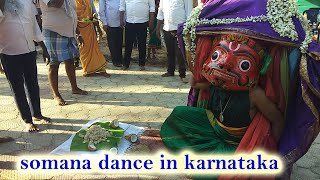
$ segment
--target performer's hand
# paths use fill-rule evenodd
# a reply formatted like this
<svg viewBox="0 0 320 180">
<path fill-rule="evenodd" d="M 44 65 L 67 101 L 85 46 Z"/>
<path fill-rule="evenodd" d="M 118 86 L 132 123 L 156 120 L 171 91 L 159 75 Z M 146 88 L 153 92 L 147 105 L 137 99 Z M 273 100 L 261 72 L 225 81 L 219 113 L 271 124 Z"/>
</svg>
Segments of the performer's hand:
<svg viewBox="0 0 320 180">
<path fill-rule="evenodd" d="M 190 81 L 190 86 L 193 88 L 195 88 L 196 84 L 196 82 L 193 76 L 192 77 Z"/>
<path fill-rule="evenodd" d="M 255 87 L 250 89 L 249 90 L 249 94 L 250 100 L 252 103 L 257 109 L 259 111 L 271 122 L 272 134 L 277 142 L 278 142 L 282 134 L 283 129 L 285 125 L 285 122 L 284 117 L 282 113 L 278 107 L 277 104 L 273 103 L 265 94 L 264 90 L 258 86 Z"/>
</svg>

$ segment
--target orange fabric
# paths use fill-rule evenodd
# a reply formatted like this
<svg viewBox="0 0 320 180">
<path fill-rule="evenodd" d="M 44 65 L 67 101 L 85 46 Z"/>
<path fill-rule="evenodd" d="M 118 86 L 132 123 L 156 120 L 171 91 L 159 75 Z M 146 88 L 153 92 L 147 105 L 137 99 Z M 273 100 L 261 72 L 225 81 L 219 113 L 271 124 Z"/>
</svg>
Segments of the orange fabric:
<svg viewBox="0 0 320 180">
<path fill-rule="evenodd" d="M 80 48 L 80 59 L 83 69 L 83 75 L 105 72 L 105 68 L 107 63 L 105 58 L 100 49 L 94 27 L 93 23 L 79 22 L 78 24 L 80 32 L 84 40 L 84 46 Z M 76 0 L 76 4 L 77 10 L 76 10 L 79 21 L 80 20 L 87 17 L 91 18 L 93 15 L 91 0 Z"/>
</svg>

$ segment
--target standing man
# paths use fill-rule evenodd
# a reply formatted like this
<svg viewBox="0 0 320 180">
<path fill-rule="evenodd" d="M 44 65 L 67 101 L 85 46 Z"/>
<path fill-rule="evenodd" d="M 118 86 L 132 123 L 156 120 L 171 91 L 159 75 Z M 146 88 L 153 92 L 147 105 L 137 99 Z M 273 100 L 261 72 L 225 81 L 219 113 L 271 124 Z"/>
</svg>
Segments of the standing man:
<svg viewBox="0 0 320 180">
<path fill-rule="evenodd" d="M 146 50 L 147 26 L 152 27 L 154 19 L 155 7 L 155 0 L 120 0 L 120 27 L 123 28 L 124 26 L 124 15 L 126 12 L 125 37 L 125 54 L 123 62 L 123 69 L 126 70 L 129 68 L 132 50 L 133 43 L 137 37 L 138 41 L 139 61 L 140 71 L 145 70 Z"/>
<path fill-rule="evenodd" d="M 112 60 L 114 66 L 118 67 L 122 67 L 122 52 L 123 32 L 123 28 L 120 27 L 120 10 L 119 12 L 120 4 L 120 0 L 100 0 L 99 3 L 99 12 L 100 18 L 103 24 L 103 28 L 104 30 L 107 34 L 107 39 L 110 52 Z"/>
<path fill-rule="evenodd" d="M 79 56 L 79 51 L 75 37 L 77 37 L 81 47 L 83 44 L 83 40 L 80 33 L 79 29 L 77 27 L 77 22 L 76 5 L 74 0 L 41 0 L 40 5 L 42 12 L 44 42 L 48 49 L 51 59 L 50 57 L 49 75 L 48 73 L 49 80 L 53 94 L 53 98 L 57 101 L 58 105 L 63 106 L 67 104 L 60 94 L 58 88 L 58 72 L 60 63 L 64 61 L 67 75 L 71 84 L 72 90 L 72 94 L 88 95 L 88 93 L 82 90 L 77 86 L 75 70 L 74 59 Z"/>
<path fill-rule="evenodd" d="M 156 31 L 159 38 L 160 36 L 160 28 L 162 24 L 164 24 L 163 28 L 164 32 L 164 38 L 167 49 L 167 61 L 168 65 L 167 72 L 161 75 L 164 77 L 174 76 L 175 69 L 176 63 L 176 59 L 177 57 L 179 68 L 179 75 L 182 82 L 187 83 L 189 82 L 186 78 L 186 63 L 180 50 L 178 46 L 176 34 L 177 32 L 178 24 L 185 22 L 187 18 L 190 14 L 192 10 L 193 6 L 193 0 L 161 0 L 160 3 L 157 18 L 158 22 L 157 25 L 157 29 Z"/>
<path fill-rule="evenodd" d="M 33 124 L 33 120 L 42 120 L 46 122 L 50 122 L 50 118 L 44 117 L 41 112 L 40 105 L 40 98 L 37 74 L 36 57 L 37 55 L 35 45 L 33 41 L 36 41 L 42 49 L 44 61 L 49 60 L 49 55 L 46 47 L 43 42 L 43 37 L 36 21 L 36 9 L 32 1 L 18 0 L 13 1 L 5 0 L 0 0 L 0 50 L 1 60 L 4 70 L 6 76 L 22 119 L 26 124 L 26 131 L 30 132 L 34 132 L 39 130 L 36 125 Z M 25 94 L 27 93 L 29 100 L 29 105 Z M 0 140 L 2 141 L 10 140 L 7 137 L 6 140 L 2 139 Z"/>
</svg>

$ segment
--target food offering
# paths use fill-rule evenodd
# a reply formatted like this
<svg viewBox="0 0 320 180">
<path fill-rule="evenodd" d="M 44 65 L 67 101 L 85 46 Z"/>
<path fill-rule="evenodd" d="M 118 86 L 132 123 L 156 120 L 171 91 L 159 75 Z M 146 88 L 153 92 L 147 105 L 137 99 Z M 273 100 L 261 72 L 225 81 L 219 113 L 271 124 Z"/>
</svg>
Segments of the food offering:
<svg viewBox="0 0 320 180">
<path fill-rule="evenodd" d="M 113 148 L 117 148 L 121 140 L 124 136 L 124 134 L 125 130 L 123 128 L 119 127 L 119 122 L 115 121 L 111 121 L 113 122 L 97 122 L 93 124 L 88 128 L 80 129 L 76 134 L 73 139 L 70 147 L 70 151 L 90 151 L 105 150 L 109 150 Z"/>
</svg>

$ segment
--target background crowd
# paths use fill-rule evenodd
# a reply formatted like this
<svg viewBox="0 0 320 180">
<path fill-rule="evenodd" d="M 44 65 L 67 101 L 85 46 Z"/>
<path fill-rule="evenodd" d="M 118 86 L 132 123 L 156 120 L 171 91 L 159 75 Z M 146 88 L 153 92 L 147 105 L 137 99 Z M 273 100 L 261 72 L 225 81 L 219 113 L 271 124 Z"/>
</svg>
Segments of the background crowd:
<svg viewBox="0 0 320 180">
<path fill-rule="evenodd" d="M 115 67 L 122 67 L 123 71 L 130 68 L 132 49 L 136 42 L 139 53 L 139 66 L 141 71 L 145 70 L 146 61 L 151 55 L 155 58 L 156 50 L 161 47 L 160 33 L 162 29 L 167 50 L 167 72 L 162 77 L 174 76 L 176 61 L 178 61 L 179 75 L 183 83 L 187 83 L 186 74 L 186 64 L 177 43 L 176 34 L 178 25 L 186 21 L 193 7 L 197 5 L 197 1 L 189 0 L 168 0 L 164 1 L 154 0 L 99 0 L 99 13 L 96 9 L 93 0 L 35 0 L 31 1 L 17 0 L 0 0 L 0 47 L 1 61 L 3 68 L 2 72 L 6 75 L 22 118 L 26 125 L 26 130 L 32 132 L 40 130 L 33 124 L 33 120 L 38 120 L 50 122 L 50 118 L 41 115 L 39 88 L 37 77 L 36 54 L 36 44 L 42 48 L 44 61 L 48 67 L 48 78 L 54 99 L 57 104 L 63 106 L 67 104 L 59 92 L 59 67 L 62 61 L 65 65 L 65 69 L 71 85 L 72 94 L 87 95 L 87 91 L 80 89 L 77 84 L 75 71 L 78 59 L 82 65 L 83 76 L 87 77 L 94 76 L 101 76 L 109 78 L 110 74 L 106 73 L 107 62 L 99 46 L 98 37 L 102 37 L 102 28 L 106 33 L 112 62 Z M 28 96 L 30 102 L 26 101 Z M 124 45 L 124 55 L 122 49 Z"/>
</svg>

